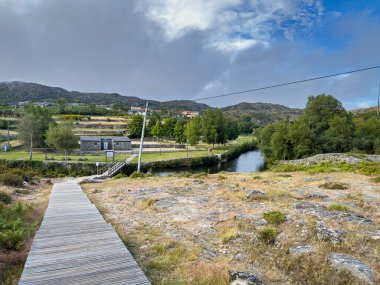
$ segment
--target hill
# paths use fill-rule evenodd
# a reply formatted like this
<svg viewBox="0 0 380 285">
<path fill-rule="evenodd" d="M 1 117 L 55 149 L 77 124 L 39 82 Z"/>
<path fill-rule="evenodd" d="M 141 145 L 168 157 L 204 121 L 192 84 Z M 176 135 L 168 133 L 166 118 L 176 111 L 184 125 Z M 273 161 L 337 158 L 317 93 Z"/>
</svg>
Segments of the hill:
<svg viewBox="0 0 380 285">
<path fill-rule="evenodd" d="M 0 83 L 0 104 L 16 104 L 23 101 L 48 102 L 54 102 L 59 99 L 65 99 L 71 103 L 84 103 L 102 105 L 110 105 L 116 103 L 120 103 L 132 106 L 144 106 L 147 100 L 132 96 L 125 96 L 115 93 L 101 93 L 97 92 L 91 93 L 74 91 L 70 91 L 57 87 L 52 87 L 34 83 L 29 83 L 16 81 L 14 82 L 4 82 Z M 187 100 L 177 100 L 162 102 L 148 99 L 150 107 L 154 109 L 161 108 L 185 110 L 197 111 L 199 112 L 203 111 L 209 107 L 208 105 Z"/>
<path fill-rule="evenodd" d="M 10 105 L 25 101 L 44 102 L 55 102 L 59 99 L 65 99 L 71 103 L 81 103 L 103 105 L 110 105 L 116 103 L 121 103 L 130 106 L 144 106 L 147 100 L 132 96 L 125 96 L 115 93 L 84 92 L 72 91 L 57 87 L 52 87 L 34 83 L 16 81 L 14 82 L 6 82 L 0 83 L 0 104 Z M 303 110 L 286 107 L 282 105 L 266 103 L 248 103 L 244 102 L 235 105 L 222 108 L 223 111 L 236 118 L 243 118 L 249 116 L 255 122 L 264 124 L 289 117 L 291 118 L 301 114 Z M 206 104 L 196 102 L 188 100 L 174 100 L 162 102 L 153 100 L 149 100 L 149 105 L 152 109 L 183 110 L 188 110 L 201 112 L 210 107 Z"/>
<path fill-rule="evenodd" d="M 293 118 L 302 114 L 302 109 L 292 108 L 277 104 L 265 103 L 251 103 L 243 102 L 238 104 L 222 108 L 223 111 L 232 116 L 240 118 L 247 117 L 251 117 L 253 121 L 259 123 L 264 124 L 272 122 L 278 120 L 289 118 Z"/>
<path fill-rule="evenodd" d="M 370 113 L 374 113 L 377 112 L 377 106 L 373 107 L 358 109 L 352 110 L 350 111 L 353 115 L 358 116 Z"/>
</svg>

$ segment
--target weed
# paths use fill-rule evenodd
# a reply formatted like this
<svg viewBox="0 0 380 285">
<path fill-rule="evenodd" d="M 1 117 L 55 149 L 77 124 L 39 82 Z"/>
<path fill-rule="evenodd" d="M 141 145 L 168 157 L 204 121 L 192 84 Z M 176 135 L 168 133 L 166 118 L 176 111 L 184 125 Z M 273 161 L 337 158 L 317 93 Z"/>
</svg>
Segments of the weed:
<svg viewBox="0 0 380 285">
<path fill-rule="evenodd" d="M 227 177 L 223 175 L 219 175 L 218 178 L 218 180 L 225 180 L 226 178 Z"/>
<path fill-rule="evenodd" d="M 378 176 L 374 178 L 371 178 L 371 181 L 376 183 L 380 183 L 380 176 Z"/>
<path fill-rule="evenodd" d="M 203 178 L 208 176 L 209 175 L 205 172 L 201 172 L 199 173 L 193 174 L 193 177 L 196 178 Z"/>
<path fill-rule="evenodd" d="M 347 206 L 342 204 L 334 203 L 335 204 L 331 204 L 328 208 L 329 211 L 336 211 L 349 212 L 352 210 Z"/>
<path fill-rule="evenodd" d="M 145 198 L 140 202 L 139 207 L 142 209 L 146 209 L 152 207 L 158 200 L 155 198 Z"/>
<path fill-rule="evenodd" d="M 17 189 L 13 192 L 19 194 L 23 194 L 26 195 L 31 193 L 31 191 L 26 189 Z"/>
<path fill-rule="evenodd" d="M 144 178 L 145 176 L 145 174 L 144 173 L 140 173 L 136 171 L 134 171 L 129 177 L 134 179 L 137 178 Z"/>
<path fill-rule="evenodd" d="M 24 182 L 23 178 L 19 175 L 11 173 L 2 173 L 4 174 L 0 174 L 0 183 L 1 183 L 8 186 L 20 187 L 23 186 L 23 182 Z"/>
<path fill-rule="evenodd" d="M 10 204 L 12 202 L 12 198 L 11 197 L 8 193 L 2 192 L 0 192 L 0 202 L 4 203 L 5 204 Z"/>
<path fill-rule="evenodd" d="M 278 225 L 284 223 L 286 220 L 286 215 L 283 213 L 279 211 L 272 211 L 263 214 L 263 218 L 269 223 L 276 225 Z"/>
<path fill-rule="evenodd" d="M 222 235 L 222 242 L 225 243 L 229 242 L 229 241 L 237 238 L 238 236 L 238 228 L 236 227 L 232 227 L 234 228 L 227 228 Z"/>
<path fill-rule="evenodd" d="M 278 233 L 277 229 L 270 227 L 266 227 L 258 231 L 260 240 L 267 244 L 274 244 L 278 235 Z"/>
<path fill-rule="evenodd" d="M 328 182 L 318 186 L 321 188 L 332 190 L 345 190 L 349 188 L 347 184 L 335 182 Z"/>
<path fill-rule="evenodd" d="M 113 179 L 119 179 L 127 177 L 122 173 L 118 173 L 117 175 L 113 176 L 112 180 Z"/>
</svg>

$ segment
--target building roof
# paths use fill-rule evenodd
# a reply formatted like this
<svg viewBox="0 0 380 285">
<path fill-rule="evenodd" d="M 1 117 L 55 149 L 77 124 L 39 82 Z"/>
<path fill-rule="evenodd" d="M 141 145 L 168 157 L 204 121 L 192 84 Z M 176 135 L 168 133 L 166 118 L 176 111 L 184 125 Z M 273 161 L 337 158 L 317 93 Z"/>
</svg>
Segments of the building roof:
<svg viewBox="0 0 380 285">
<path fill-rule="evenodd" d="M 112 139 L 113 141 L 122 142 L 129 142 L 131 141 L 128 137 L 124 136 L 80 136 L 80 141 L 94 141 L 98 142 L 102 140 L 100 139 Z"/>
</svg>

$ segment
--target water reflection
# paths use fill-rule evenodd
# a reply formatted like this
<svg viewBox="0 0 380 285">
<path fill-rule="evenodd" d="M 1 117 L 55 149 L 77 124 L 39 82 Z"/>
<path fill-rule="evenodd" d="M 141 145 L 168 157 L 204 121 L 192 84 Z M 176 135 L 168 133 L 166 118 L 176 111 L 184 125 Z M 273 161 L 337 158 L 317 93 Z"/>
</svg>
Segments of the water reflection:
<svg viewBox="0 0 380 285">
<path fill-rule="evenodd" d="M 250 151 L 240 155 L 240 156 L 226 163 L 220 164 L 218 166 L 208 167 L 185 168 L 179 169 L 167 170 L 169 169 L 162 170 L 156 169 L 158 170 L 153 171 L 153 175 L 160 176 L 166 176 L 177 173 L 182 172 L 189 172 L 194 173 L 205 172 L 210 174 L 215 173 L 222 171 L 231 172 L 253 172 L 260 171 L 264 169 L 264 158 L 261 152 L 257 151 Z"/>
</svg>

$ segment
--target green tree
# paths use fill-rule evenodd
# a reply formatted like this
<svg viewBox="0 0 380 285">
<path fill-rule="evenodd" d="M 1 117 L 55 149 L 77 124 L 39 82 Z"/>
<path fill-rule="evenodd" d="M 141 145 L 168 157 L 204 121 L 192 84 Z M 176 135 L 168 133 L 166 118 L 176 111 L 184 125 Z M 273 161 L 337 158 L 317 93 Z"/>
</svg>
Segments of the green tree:
<svg viewBox="0 0 380 285">
<path fill-rule="evenodd" d="M 73 124 L 66 122 L 59 124 L 51 124 L 47 132 L 46 138 L 48 145 L 52 147 L 65 155 L 65 161 L 67 158 L 67 154 L 71 151 L 78 147 L 78 138 L 74 135 L 73 130 Z"/>
<path fill-rule="evenodd" d="M 56 103 L 58 107 L 58 110 L 59 114 L 65 114 L 66 109 L 68 105 L 66 100 L 67 99 L 61 98 L 57 100 Z"/>
<path fill-rule="evenodd" d="M 142 130 L 143 126 L 143 116 L 139 115 L 133 115 L 132 119 L 129 125 L 128 126 L 128 131 L 130 136 L 136 138 L 141 137 Z"/>
<path fill-rule="evenodd" d="M 175 123 L 174 132 L 175 141 L 178 143 L 182 144 L 186 143 L 185 126 L 186 122 L 183 120 L 178 120 L 176 124 Z"/>
<path fill-rule="evenodd" d="M 51 114 L 45 109 L 41 107 L 37 106 L 33 106 L 32 104 L 28 104 L 24 109 L 22 113 L 21 117 L 17 125 L 18 139 L 22 141 L 29 153 L 29 159 L 32 160 L 33 154 L 33 148 L 43 147 L 45 143 L 46 133 L 50 123 L 54 121 L 53 120 Z"/>
<path fill-rule="evenodd" d="M 201 136 L 201 122 L 200 117 L 194 117 L 186 124 L 185 131 L 185 135 L 188 143 L 192 146 L 194 146 L 198 144 Z"/>
<path fill-rule="evenodd" d="M 159 113 L 158 113 L 154 111 L 150 117 L 149 118 L 147 125 L 147 130 L 149 134 L 153 135 L 152 130 L 154 126 L 155 126 L 157 121 L 160 121 L 161 123 L 161 119 Z"/>
<path fill-rule="evenodd" d="M 169 138 L 170 138 L 174 136 L 174 129 L 177 122 L 178 121 L 174 118 L 170 117 L 167 118 L 166 117 L 163 123 L 163 136 Z"/>
<path fill-rule="evenodd" d="M 160 137 L 162 137 L 162 128 L 161 124 L 159 120 L 156 120 L 156 124 L 153 127 L 151 131 L 151 134 L 159 140 Z"/>
<path fill-rule="evenodd" d="M 214 146 L 215 143 L 217 143 L 217 130 L 215 124 L 214 111 L 210 108 L 205 111 L 205 112 L 202 117 L 202 131 L 203 141 Z"/>
</svg>

